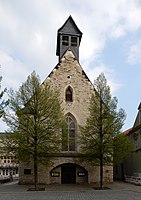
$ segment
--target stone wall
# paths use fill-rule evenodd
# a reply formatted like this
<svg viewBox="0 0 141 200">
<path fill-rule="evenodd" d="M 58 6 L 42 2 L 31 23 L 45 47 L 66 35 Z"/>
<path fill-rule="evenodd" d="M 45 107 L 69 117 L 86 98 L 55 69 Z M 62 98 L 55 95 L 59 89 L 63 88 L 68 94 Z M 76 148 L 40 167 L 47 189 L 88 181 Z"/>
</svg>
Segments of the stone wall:
<svg viewBox="0 0 141 200">
<path fill-rule="evenodd" d="M 59 90 L 60 94 L 60 98 L 62 103 L 61 105 L 64 113 L 64 115 L 71 113 L 75 118 L 77 122 L 77 129 L 76 142 L 77 144 L 77 139 L 80 133 L 79 128 L 80 125 L 84 125 L 89 114 L 89 110 L 88 110 L 90 103 L 90 98 L 93 93 L 94 95 L 94 89 L 93 85 L 88 78 L 80 65 L 73 54 L 69 49 L 54 69 L 46 79 L 43 84 L 49 84 L 52 89 Z M 44 184 L 57 183 L 61 183 L 61 165 L 67 163 L 76 164 L 76 174 L 80 168 L 87 170 L 87 176 L 82 178 L 76 176 L 76 183 L 88 182 L 89 183 L 96 183 L 100 181 L 99 174 L 99 166 L 90 166 L 88 163 L 84 162 L 80 164 L 72 157 L 67 157 L 67 151 L 66 156 L 59 157 L 54 160 L 53 161 L 52 165 L 48 167 L 44 166 L 40 166 L 39 173 L 39 182 Z M 104 182 L 112 182 L 113 178 L 112 165 L 111 167 L 107 166 L 108 167 L 104 167 Z M 24 166 L 21 166 L 20 175 L 20 182 L 23 183 L 25 182 L 23 180 L 27 179 L 27 182 L 33 181 L 32 174 L 33 176 L 33 169 L 31 165 L 31 171 L 32 171 L 31 175 L 24 176 L 23 171 Z M 65 92 L 69 85 L 73 91 L 73 102 L 66 102 L 65 97 Z M 51 177 L 51 172 L 58 172 L 60 173 L 59 177 Z M 80 145 L 78 145 L 75 153 L 79 153 L 80 149 Z"/>
<path fill-rule="evenodd" d="M 100 181 L 100 167 L 98 166 L 90 166 L 89 163 L 84 162 L 80 164 L 72 158 L 62 158 L 55 159 L 53 163 L 49 166 L 41 165 L 39 166 L 38 175 L 38 183 L 43 184 L 61 184 L 61 165 L 68 163 L 70 163 L 76 165 L 76 183 L 78 184 L 87 183 L 92 184 L 99 183 Z M 34 172 L 32 164 L 30 166 L 31 172 L 32 173 L 28 175 L 24 175 L 23 169 L 28 168 L 30 167 L 22 164 L 21 168 L 20 169 L 20 181 L 19 179 L 20 184 L 33 184 L 34 182 L 33 176 Z M 103 181 L 105 183 L 109 183 L 113 182 L 113 167 L 111 166 L 104 166 Z M 86 172 L 86 176 L 82 177 L 80 177 L 78 176 L 78 172 Z M 54 177 L 52 177 L 51 173 L 59 173 L 58 176 Z"/>
<path fill-rule="evenodd" d="M 86 121 L 87 116 L 88 118 L 89 113 L 88 109 L 90 100 L 91 94 L 94 93 L 94 89 L 93 85 L 86 76 L 83 70 L 71 51 L 67 51 L 63 58 L 61 60 L 59 64 L 54 69 L 50 75 L 44 82 L 44 84 L 47 83 L 53 88 L 58 89 L 60 92 L 60 98 L 62 102 L 62 107 L 64 111 L 64 114 L 67 114 L 69 112 L 73 114 L 76 119 L 79 125 L 83 125 Z M 71 104 L 69 101 L 69 103 L 65 101 L 65 93 L 67 86 L 71 86 L 73 90 L 73 101 Z"/>
</svg>

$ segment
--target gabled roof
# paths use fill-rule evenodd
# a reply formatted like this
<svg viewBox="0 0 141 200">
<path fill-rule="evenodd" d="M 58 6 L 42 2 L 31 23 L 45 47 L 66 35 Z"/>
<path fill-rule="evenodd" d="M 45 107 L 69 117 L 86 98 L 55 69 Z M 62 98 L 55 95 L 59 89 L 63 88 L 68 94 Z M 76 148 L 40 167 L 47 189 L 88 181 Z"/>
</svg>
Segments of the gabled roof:
<svg viewBox="0 0 141 200">
<path fill-rule="evenodd" d="M 133 128 L 130 128 L 128 129 L 123 132 L 122 133 L 122 134 L 127 135 L 129 134 L 132 129 Z"/>
<path fill-rule="evenodd" d="M 138 110 L 140 110 L 141 108 L 141 101 L 138 107 Z"/>
<path fill-rule="evenodd" d="M 139 130 L 141 130 L 141 102 L 138 107 L 138 112 L 135 119 L 133 126 L 129 132 L 128 134 L 131 134 Z"/>
<path fill-rule="evenodd" d="M 62 26 L 62 27 L 58 29 L 58 34 L 60 32 L 64 32 L 63 29 L 64 31 L 64 27 L 69 26 L 69 24 L 73 24 L 72 25 L 74 29 L 78 35 L 82 36 L 82 32 L 80 30 L 77 26 L 75 22 L 71 16 L 71 14 L 66 21 Z M 65 31 L 66 31 L 66 30 L 65 29 Z"/>
<path fill-rule="evenodd" d="M 133 128 L 137 127 L 137 126 L 141 125 L 141 102 L 138 107 L 138 112 L 136 118 L 134 122 Z"/>
<path fill-rule="evenodd" d="M 54 71 L 58 70 L 60 67 L 60 63 L 62 63 L 62 60 L 60 60 L 54 68 L 49 74 L 46 78 L 42 83 L 43 85 L 49 77 L 50 79 L 52 75 L 53 75 Z M 83 77 L 89 81 L 91 86 L 93 86 L 94 88 L 94 86 L 90 79 L 88 77 L 80 64 L 78 63 L 81 69 L 82 69 L 82 73 Z M 71 50 L 70 51 L 74 57 L 75 57 L 75 56 Z M 96 92 L 95 87 L 94 89 L 95 93 Z M 68 50 L 67 52 L 64 53 L 67 54 Z"/>
<path fill-rule="evenodd" d="M 60 35 L 63 34 L 76 35 L 80 38 L 79 43 L 79 45 L 81 40 L 82 34 L 82 33 L 77 26 L 75 22 L 71 16 L 71 14 L 66 21 L 62 26 L 62 27 L 58 29 L 57 38 L 57 46 L 56 55 L 59 55 L 60 43 Z"/>
</svg>

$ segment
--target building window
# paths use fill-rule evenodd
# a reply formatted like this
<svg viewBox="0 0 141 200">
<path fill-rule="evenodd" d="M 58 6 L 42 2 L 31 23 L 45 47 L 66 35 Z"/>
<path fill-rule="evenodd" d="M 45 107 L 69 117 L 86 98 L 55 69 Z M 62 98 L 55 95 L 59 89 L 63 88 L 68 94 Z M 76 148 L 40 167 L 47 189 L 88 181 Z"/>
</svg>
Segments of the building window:
<svg viewBox="0 0 141 200">
<path fill-rule="evenodd" d="M 24 170 L 24 174 L 27 175 L 31 174 L 31 169 L 29 168 L 25 169 Z"/>
<path fill-rule="evenodd" d="M 16 174 L 18 174 L 18 167 L 16 170 Z"/>
<path fill-rule="evenodd" d="M 69 86 L 66 90 L 66 102 L 72 102 L 73 101 L 73 97 L 71 96 L 73 96 L 72 92 L 72 88 Z"/>
<path fill-rule="evenodd" d="M 76 143 L 75 145 L 76 141 L 76 121 L 73 116 L 69 115 L 66 116 L 66 120 L 68 127 L 67 125 L 67 130 L 63 133 L 62 134 L 62 150 L 65 151 L 75 151 L 76 149 Z"/>
<path fill-rule="evenodd" d="M 63 35 L 62 38 L 62 45 L 67 46 L 69 46 L 69 36 L 65 35 Z"/>
<path fill-rule="evenodd" d="M 72 36 L 71 39 L 71 46 L 75 46 L 76 48 L 77 44 L 77 37 L 76 36 Z"/>
<path fill-rule="evenodd" d="M 73 36 L 63 35 L 62 38 L 62 45 L 67 46 L 72 46 L 77 47 L 77 36 Z"/>
<path fill-rule="evenodd" d="M 6 170 L 6 175 L 8 175 L 8 170 Z"/>
</svg>

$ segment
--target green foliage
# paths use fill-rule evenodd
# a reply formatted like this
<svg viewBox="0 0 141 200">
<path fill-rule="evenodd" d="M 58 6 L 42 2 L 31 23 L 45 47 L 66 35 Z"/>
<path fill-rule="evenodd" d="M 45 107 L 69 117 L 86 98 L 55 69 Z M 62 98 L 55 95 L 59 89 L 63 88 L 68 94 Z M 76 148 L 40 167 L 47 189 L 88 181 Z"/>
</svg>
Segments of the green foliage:
<svg viewBox="0 0 141 200">
<path fill-rule="evenodd" d="M 123 134 L 120 134 L 116 136 L 113 141 L 113 161 L 114 165 L 121 163 L 127 156 L 131 155 L 131 154 L 133 151 L 133 147 L 134 147 L 133 143 L 129 140 L 128 136 Z"/>
<path fill-rule="evenodd" d="M 4 100 L 3 98 L 5 91 L 6 93 L 6 87 L 2 92 L 1 89 L 1 83 L 0 86 L 0 119 L 4 113 L 4 109 L 8 104 L 8 100 Z M 2 81 L 2 77 L 0 77 L 0 83 Z"/>
<path fill-rule="evenodd" d="M 34 71 L 22 85 L 17 92 L 10 90 L 9 94 L 10 102 L 6 113 L 5 111 L 4 119 L 10 129 L 4 140 L 3 139 L 3 144 L 8 152 L 13 153 L 21 161 L 27 163 L 31 161 L 34 166 L 34 178 L 35 190 L 37 187 L 38 165 L 42 163 L 43 164 L 49 164 L 50 161 L 55 153 L 61 151 L 61 134 L 63 129 L 65 129 L 65 121 L 63 118 L 61 107 L 61 103 L 59 99 L 59 95 L 58 91 L 54 91 L 46 84 L 40 84 L 39 78 Z"/>
<path fill-rule="evenodd" d="M 84 159 L 90 162 L 95 165 L 100 165 L 100 175 L 103 176 L 103 165 L 112 163 L 113 147 L 113 137 L 119 133 L 121 128 L 122 128 L 125 118 L 125 113 L 123 109 L 118 110 L 117 112 L 117 104 L 118 102 L 116 97 L 112 98 L 110 92 L 110 88 L 107 84 L 106 78 L 105 77 L 103 73 L 101 73 L 94 83 L 95 90 L 95 94 L 92 95 L 89 108 L 90 114 L 88 118 L 85 126 L 81 127 L 81 132 L 80 141 L 82 153 L 82 158 L 81 156 L 82 161 Z M 101 178 L 101 183 L 102 181 L 102 176 Z"/>
<path fill-rule="evenodd" d="M 112 98 L 110 92 L 110 88 L 111 87 L 107 86 L 107 82 L 105 77 L 103 73 L 99 75 L 94 84 L 95 88 L 96 89 L 95 94 L 92 95 L 90 103 L 90 114 L 88 118 L 85 126 L 81 127 L 81 136 L 80 141 L 82 145 L 82 151 L 86 156 L 89 160 L 95 164 L 99 164 L 101 159 L 101 155 L 102 155 L 102 159 L 104 163 L 110 163 L 112 159 L 113 149 L 113 136 L 118 134 L 119 133 L 125 119 L 125 113 L 123 109 L 120 109 L 118 113 L 117 110 L 117 104 L 118 102 L 116 97 Z"/>
<path fill-rule="evenodd" d="M 5 140 L 5 144 L 9 150 L 14 152 L 18 158 L 22 161 L 27 162 L 31 159 L 36 159 L 36 163 L 44 163 L 49 162 L 52 154 L 56 152 L 60 151 L 61 145 L 61 131 L 65 124 L 62 113 L 60 105 L 61 105 L 59 98 L 59 93 L 56 91 L 52 91 L 50 87 L 46 84 L 47 85 L 40 85 L 39 77 L 33 72 L 27 79 L 27 81 L 21 86 L 17 92 L 11 90 L 9 94 L 10 101 L 9 106 L 5 114 L 4 119 L 10 129 Z"/>
</svg>

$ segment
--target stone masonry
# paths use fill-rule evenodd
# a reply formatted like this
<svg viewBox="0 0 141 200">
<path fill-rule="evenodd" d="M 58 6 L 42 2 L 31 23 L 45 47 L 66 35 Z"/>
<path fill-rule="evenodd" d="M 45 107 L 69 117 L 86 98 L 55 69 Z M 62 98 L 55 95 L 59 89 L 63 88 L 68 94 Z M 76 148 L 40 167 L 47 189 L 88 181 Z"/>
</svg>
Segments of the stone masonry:
<svg viewBox="0 0 141 200">
<path fill-rule="evenodd" d="M 81 152 L 80 151 L 80 145 L 78 145 L 78 140 L 80 133 L 79 127 L 85 124 L 88 116 L 89 116 L 89 108 L 91 95 L 95 93 L 94 87 L 79 63 L 79 48 L 81 40 L 82 33 L 76 25 L 74 21 L 70 15 L 64 24 L 58 31 L 57 38 L 57 48 L 56 55 L 59 56 L 59 62 L 48 76 L 43 83 L 43 87 L 46 84 L 50 85 L 51 89 L 58 90 L 60 94 L 60 99 L 62 103 L 62 110 L 68 124 L 68 140 L 64 146 L 62 144 L 62 153 L 54 158 L 50 166 L 46 166 L 40 165 L 38 173 L 38 182 L 42 184 L 51 184 L 55 183 L 64 184 L 93 183 L 97 183 L 100 181 L 99 170 L 99 166 L 92 166 L 88 163 L 85 162 L 81 163 L 78 162 L 78 156 Z M 21 162 L 19 172 L 20 170 L 20 184 L 33 183 L 33 177 L 34 173 L 32 163 L 27 166 L 22 164 Z M 104 166 L 104 182 L 113 182 L 113 166 Z"/>
<path fill-rule="evenodd" d="M 77 127 L 76 144 L 77 148 L 75 153 L 79 153 L 80 151 L 79 145 L 77 145 L 77 139 L 80 133 L 79 130 L 79 125 L 84 125 L 89 114 L 88 110 L 90 101 L 91 94 L 94 93 L 94 89 L 93 85 L 88 78 L 80 65 L 73 54 L 71 50 L 68 50 L 54 69 L 46 79 L 43 84 L 49 84 L 51 88 L 56 89 L 60 91 L 60 98 L 61 98 L 64 115 L 71 113 L 75 118 L 77 122 Z M 78 174 L 78 171 L 87 172 L 86 176 L 82 177 L 76 176 L 76 183 L 96 183 L 100 181 L 99 172 L 99 166 L 91 166 L 85 162 L 80 164 L 73 156 L 68 156 L 66 151 L 66 155 L 61 157 L 55 158 L 52 165 L 48 167 L 44 166 L 40 166 L 39 173 L 39 183 L 46 184 L 57 183 L 61 184 L 61 165 L 69 163 L 76 165 L 76 174 Z M 30 166 L 32 174 L 28 175 L 24 175 L 23 170 L 27 166 L 20 165 L 20 184 L 27 183 L 33 183 L 33 169 L 32 165 Z M 113 170 L 112 166 L 104 166 L 104 182 L 113 182 Z M 72 87 L 73 93 L 73 102 L 65 102 L 65 91 L 68 86 Z M 55 173 L 55 172 L 60 174 L 58 176 L 54 177 L 51 176 L 51 173 Z"/>
</svg>

